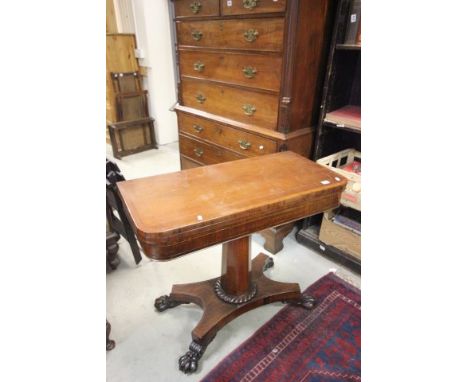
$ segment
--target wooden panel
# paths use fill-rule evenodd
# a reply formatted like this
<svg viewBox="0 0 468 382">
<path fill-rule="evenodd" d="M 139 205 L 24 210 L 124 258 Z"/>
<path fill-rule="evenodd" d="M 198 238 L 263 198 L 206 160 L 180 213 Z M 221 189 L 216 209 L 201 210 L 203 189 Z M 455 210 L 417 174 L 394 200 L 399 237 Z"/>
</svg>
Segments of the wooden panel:
<svg viewBox="0 0 468 382">
<path fill-rule="evenodd" d="M 311 128 L 302 129 L 306 133 L 296 136 L 292 137 L 288 137 L 286 142 L 286 146 L 288 150 L 295 152 L 307 158 L 309 158 L 311 154 L 312 140 L 312 130 Z"/>
<path fill-rule="evenodd" d="M 292 152 L 283 152 L 265 156 L 261 156 L 173 173 L 120 182 L 117 183 L 118 189 L 144 251 L 148 256 L 158 259 L 167 259 L 211 245 L 237 238 L 274 226 L 290 222 L 339 205 L 339 197 L 346 184 L 345 180 L 337 181 L 335 173 Z"/>
<path fill-rule="evenodd" d="M 330 17 L 330 5 L 328 0 L 315 0 L 313 1 L 303 1 L 299 2 L 299 18 L 296 23 L 296 50 L 294 51 L 292 89 L 290 109 L 291 115 L 289 125 L 289 129 L 292 131 L 316 124 L 318 120 L 324 68 L 326 61 L 325 30 Z"/>
<path fill-rule="evenodd" d="M 116 111 L 115 94 L 110 73 L 113 72 L 131 72 L 139 70 L 138 63 L 134 53 L 136 47 L 135 36 L 132 34 L 107 34 L 106 39 L 106 118 L 108 122 L 115 122 L 118 120 Z"/>
<path fill-rule="evenodd" d="M 233 0 L 229 2 L 222 0 L 222 14 L 225 15 L 252 14 L 264 13 L 279 12 L 285 12 L 286 0 L 246 0 Z M 232 5 L 227 5 L 230 3 Z"/>
<path fill-rule="evenodd" d="M 120 121 L 128 121 L 140 119 L 149 117 L 148 109 L 147 96 L 147 91 L 146 91 L 132 93 L 118 94 L 116 98 L 118 109 L 117 117 L 118 117 Z"/>
<path fill-rule="evenodd" d="M 238 49 L 268 51 L 282 51 L 284 22 L 284 18 L 269 18 L 267 19 L 248 19 L 228 20 L 180 21 L 176 22 L 178 42 L 179 46 L 189 46 L 206 47 L 224 49 Z M 250 30 L 255 31 L 257 34 L 254 40 L 249 42 L 244 34 Z M 199 40 L 195 39 L 197 31 L 201 33 Z"/>
<path fill-rule="evenodd" d="M 219 15 L 219 0 L 174 0 L 174 8 L 176 17 L 184 17 L 215 16 Z"/>
<path fill-rule="evenodd" d="M 259 54 L 207 52 L 199 51 L 179 50 L 180 71 L 182 76 L 187 76 L 218 81 L 269 90 L 278 92 L 280 88 L 282 57 L 280 56 L 263 55 Z"/>
<path fill-rule="evenodd" d="M 181 163 L 181 170 L 187 169 L 194 168 L 202 166 L 202 165 L 187 158 L 181 155 L 180 159 Z"/>
<path fill-rule="evenodd" d="M 106 33 L 118 33 L 114 4 L 113 0 L 106 0 Z"/>
<path fill-rule="evenodd" d="M 246 123 L 274 130 L 276 128 L 278 108 L 278 97 L 274 95 L 238 89 L 214 84 L 196 80 L 183 79 L 181 82 L 182 94 L 182 104 L 194 108 Z M 247 115 L 243 108 L 250 105 L 256 108 L 252 115 Z M 201 102 L 197 100 L 197 96 Z"/>
<path fill-rule="evenodd" d="M 198 140 L 190 138 L 184 135 L 179 135 L 179 143 L 180 153 L 194 160 L 207 165 L 225 162 L 244 158 L 243 156 Z"/>
<path fill-rule="evenodd" d="M 262 155 L 276 152 L 277 145 L 276 141 L 272 140 L 246 132 L 242 130 L 215 123 L 213 121 L 196 117 L 189 114 L 178 112 L 179 130 L 184 133 L 205 140 L 212 142 L 237 152 L 243 155 L 250 156 Z"/>
</svg>

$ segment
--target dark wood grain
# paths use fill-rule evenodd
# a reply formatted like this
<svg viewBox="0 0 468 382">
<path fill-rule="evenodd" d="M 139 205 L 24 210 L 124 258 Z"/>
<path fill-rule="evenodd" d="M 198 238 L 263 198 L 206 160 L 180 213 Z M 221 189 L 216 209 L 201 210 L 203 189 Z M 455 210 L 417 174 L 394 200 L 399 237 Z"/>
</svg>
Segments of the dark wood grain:
<svg viewBox="0 0 468 382">
<path fill-rule="evenodd" d="M 197 139 L 183 135 L 179 135 L 179 149 L 181 154 L 191 159 L 207 165 L 220 163 L 244 158 L 245 157 L 225 148 L 212 145 L 206 143 Z"/>
<path fill-rule="evenodd" d="M 183 170 L 203 166 L 203 164 L 199 162 L 193 160 L 186 157 L 182 154 L 181 154 L 180 158 L 181 166 L 181 170 Z"/>
<path fill-rule="evenodd" d="M 200 16 L 214 16 L 219 15 L 219 0 L 173 0 L 174 3 L 175 15 L 178 18 Z M 199 3 L 199 7 L 191 6 L 195 3 Z"/>
<path fill-rule="evenodd" d="M 311 151 L 313 131 L 318 119 L 324 70 L 331 17 L 335 2 L 328 0 L 266 0 L 252 1 L 234 0 L 230 2 L 220 1 L 220 15 L 205 16 L 200 14 L 176 19 L 178 63 L 179 67 L 179 103 L 175 110 L 191 109 L 190 114 L 194 114 L 234 128 L 239 128 L 252 134 L 274 139 L 276 143 L 276 151 L 291 150 L 309 158 Z M 220 145 L 235 151 L 236 143 L 232 136 L 210 135 L 206 131 L 204 140 L 208 144 Z M 209 95 L 204 103 L 197 103 L 193 98 L 204 85 L 203 80 L 223 86 L 205 89 Z M 246 116 L 238 106 L 251 103 L 259 112 L 250 117 Z M 244 32 L 250 29 L 259 32 L 253 42 L 246 42 Z M 247 65 L 257 70 L 252 78 L 245 78 L 242 71 Z M 266 91 L 273 92 L 277 97 L 266 102 L 258 94 Z M 179 121 L 179 133 L 191 135 L 183 121 Z M 263 155 L 263 150 L 249 150 L 246 155 Z M 194 70 L 195 63 L 203 63 L 203 70 Z M 201 32 L 199 41 L 193 38 L 192 32 Z M 187 162 L 187 157 L 181 162 L 189 166 L 198 161 Z M 187 86 L 189 78 L 193 85 Z M 261 104 L 261 110 L 254 101 Z M 278 233 L 285 230 L 276 229 Z M 300 131 L 298 136 L 293 134 Z"/>
<path fill-rule="evenodd" d="M 282 57 L 278 55 L 253 54 L 233 52 L 211 52 L 196 50 L 187 50 L 181 49 L 179 52 L 179 64 L 181 76 L 204 79 L 221 82 L 228 84 L 234 84 L 273 91 L 278 93 L 280 88 Z M 255 72 L 250 78 L 242 71 L 247 68 L 253 68 Z M 200 66 L 202 64 L 203 68 L 197 70 Z"/>
<path fill-rule="evenodd" d="M 204 311 L 202 318 L 192 332 L 192 339 L 203 345 L 208 345 L 218 331 L 228 323 L 240 315 L 258 307 L 272 302 L 290 300 L 300 299 L 301 295 L 300 289 L 298 283 L 286 283 L 274 281 L 266 277 L 263 272 L 266 261 L 269 257 L 264 254 L 259 254 L 252 261 L 251 281 L 257 285 L 258 291 L 256 296 L 248 302 L 241 305 L 228 304 L 223 302 L 213 293 L 214 285 L 218 278 L 196 283 L 173 285 L 170 297 L 176 301 L 191 302 L 201 307 Z"/>
<path fill-rule="evenodd" d="M 297 3 L 298 9 L 290 25 L 294 25 L 294 29 L 289 30 L 287 46 L 294 44 L 294 50 L 291 54 L 289 64 L 292 75 L 286 76 L 285 89 L 289 80 L 291 82 L 289 94 L 283 93 L 283 97 L 290 97 L 290 114 L 288 122 L 287 131 L 292 131 L 308 126 L 315 126 L 318 120 L 320 100 L 324 69 L 325 69 L 327 48 L 324 44 L 327 33 L 330 15 L 329 8 L 330 2 L 326 0 L 315 0 L 313 1 L 301 1 Z M 294 5 L 291 1 L 287 6 L 292 10 Z M 286 72 L 289 67 L 283 68 Z"/>
<path fill-rule="evenodd" d="M 263 93 L 239 89 L 191 79 L 183 79 L 181 82 L 182 96 L 182 103 L 187 106 L 236 120 L 253 125 L 274 130 L 276 128 L 278 111 L 278 99 L 277 95 Z M 246 104 L 254 107 L 255 111 L 249 116 L 244 108 Z M 203 97 L 204 101 L 200 102 L 196 97 Z"/>
<path fill-rule="evenodd" d="M 244 4 L 243 0 L 233 0 L 231 6 L 227 5 L 227 1 L 223 0 L 221 3 L 221 13 L 224 15 L 239 15 L 244 14 L 248 15 L 260 13 L 285 12 L 285 8 L 286 0 L 279 0 L 275 1 L 271 0 L 258 0 L 252 3 L 256 3 L 252 8 L 247 8 Z"/>
<path fill-rule="evenodd" d="M 180 46 L 208 47 L 222 49 L 238 49 L 245 50 L 274 51 L 281 52 L 283 45 L 283 34 L 284 18 L 273 18 L 271 19 L 209 20 L 201 21 L 176 21 L 178 45 Z M 244 33 L 251 29 L 255 30 L 259 33 L 254 41 L 250 42 L 244 37 Z M 192 32 L 199 31 L 203 34 L 198 41 L 193 38 Z"/>
<path fill-rule="evenodd" d="M 229 126 L 213 122 L 213 120 L 200 118 L 186 113 L 178 112 L 178 119 L 180 132 L 197 138 L 206 141 L 211 142 L 237 152 L 244 156 L 253 156 L 269 154 L 277 151 L 277 144 L 275 140 L 270 139 L 239 129 L 234 128 Z"/>
<path fill-rule="evenodd" d="M 192 332 L 192 341 L 187 352 L 179 358 L 179 369 L 185 373 L 195 372 L 206 348 L 221 328 L 238 316 L 252 309 L 276 301 L 289 302 L 310 310 L 314 303 L 314 298 L 301 294 L 298 283 L 284 283 L 271 280 L 264 276 L 264 271 L 273 265 L 272 260 L 262 253 L 250 262 L 250 235 L 265 228 L 291 222 L 307 215 L 324 211 L 338 205 L 341 193 L 347 181 L 338 177 L 331 171 L 292 152 L 287 151 L 209 166 L 194 168 L 174 173 L 127 181 L 118 183 L 119 192 L 125 204 L 126 211 L 136 231 L 146 255 L 154 259 L 167 260 L 218 243 L 223 243 L 221 276 L 214 279 L 188 284 L 174 285 L 171 294 L 156 298 L 155 307 L 160 312 L 188 303 L 195 303 L 204 309 L 203 316 Z"/>
<path fill-rule="evenodd" d="M 173 173 L 118 183 L 119 193 L 124 201 L 127 213 L 133 223 L 138 238 L 146 255 L 155 259 L 166 260 L 211 245 L 227 241 L 272 227 L 290 222 L 338 206 L 340 195 L 346 183 L 344 179 L 338 178 L 335 173 L 292 152 L 282 152 Z"/>
<path fill-rule="evenodd" d="M 248 293 L 251 286 L 249 277 L 250 255 L 250 236 L 231 241 L 223 244 L 222 257 L 222 266 L 221 285 L 225 292 L 230 295 L 236 296 Z"/>
</svg>

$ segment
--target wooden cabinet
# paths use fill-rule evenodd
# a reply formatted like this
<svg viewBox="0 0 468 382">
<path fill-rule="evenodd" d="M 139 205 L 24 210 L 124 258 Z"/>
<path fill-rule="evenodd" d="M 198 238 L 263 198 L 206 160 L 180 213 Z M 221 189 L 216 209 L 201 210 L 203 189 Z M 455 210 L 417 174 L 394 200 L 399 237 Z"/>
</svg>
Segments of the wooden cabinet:
<svg viewBox="0 0 468 382">
<path fill-rule="evenodd" d="M 179 89 L 177 111 L 181 144 L 181 167 L 192 166 L 194 161 L 201 165 L 235 159 L 286 150 L 296 151 L 305 156 L 310 156 L 313 128 L 318 118 L 318 106 L 325 53 L 325 41 L 330 11 L 329 0 L 237 0 L 227 1 L 211 0 L 197 1 L 173 0 L 177 40 L 177 54 L 179 70 Z M 194 138 L 208 146 L 223 150 L 223 155 L 195 155 L 184 150 Z M 195 130 L 196 126 L 202 127 L 201 131 Z"/>
<path fill-rule="evenodd" d="M 290 150 L 307 157 L 311 154 L 313 129 L 318 120 L 323 75 L 327 50 L 326 44 L 333 2 L 328 0 L 203 0 L 198 1 L 172 0 L 177 43 L 176 47 L 179 73 L 178 103 L 175 108 L 178 118 L 181 164 L 182 169 L 211 164 L 281 151 Z"/>
</svg>

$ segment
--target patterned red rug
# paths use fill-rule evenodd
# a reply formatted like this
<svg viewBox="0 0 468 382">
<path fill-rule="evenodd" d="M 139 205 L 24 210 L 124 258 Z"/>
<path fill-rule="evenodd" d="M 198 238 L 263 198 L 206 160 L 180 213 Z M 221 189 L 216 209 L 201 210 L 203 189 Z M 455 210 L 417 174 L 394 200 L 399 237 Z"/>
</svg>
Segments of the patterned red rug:
<svg viewBox="0 0 468 382">
<path fill-rule="evenodd" d="M 311 311 L 298 307 L 286 306 L 213 369 L 201 382 L 267 381 L 272 382 L 290 382 L 295 381 L 306 382 L 331 382 L 360 381 L 360 341 L 361 335 L 360 320 L 361 316 L 360 291 L 335 275 L 331 272 L 306 289 L 306 292 L 316 299 L 316 307 Z"/>
</svg>

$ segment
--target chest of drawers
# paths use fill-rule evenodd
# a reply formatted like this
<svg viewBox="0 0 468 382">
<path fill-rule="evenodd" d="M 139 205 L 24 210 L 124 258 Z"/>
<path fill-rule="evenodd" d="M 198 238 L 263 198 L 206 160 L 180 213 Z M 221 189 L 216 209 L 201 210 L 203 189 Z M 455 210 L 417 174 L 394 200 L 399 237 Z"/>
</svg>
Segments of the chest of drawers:
<svg viewBox="0 0 468 382">
<path fill-rule="evenodd" d="M 176 32 L 176 48 L 178 67 L 178 103 L 175 108 L 178 120 L 181 168 L 185 169 L 289 150 L 309 158 L 312 145 L 313 129 L 318 120 L 324 67 L 326 54 L 325 43 L 330 21 L 332 0 L 171 0 Z M 263 232 L 266 239 L 265 248 L 274 254 L 282 248 L 282 238 L 292 229 L 290 225 Z"/>
<path fill-rule="evenodd" d="M 178 103 L 175 108 L 178 118 L 182 169 L 287 150 L 291 150 L 308 157 L 311 150 L 313 127 L 318 117 L 319 92 L 325 53 L 324 45 L 330 11 L 329 0 L 172 0 L 176 34 L 179 81 Z"/>
</svg>

